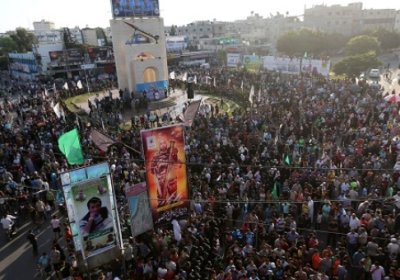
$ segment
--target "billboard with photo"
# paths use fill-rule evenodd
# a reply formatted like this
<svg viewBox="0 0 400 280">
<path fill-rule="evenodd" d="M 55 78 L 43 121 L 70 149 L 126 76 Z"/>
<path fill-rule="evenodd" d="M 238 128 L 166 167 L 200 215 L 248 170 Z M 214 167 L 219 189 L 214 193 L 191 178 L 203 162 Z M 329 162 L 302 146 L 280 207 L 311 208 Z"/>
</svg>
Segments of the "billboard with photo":
<svg viewBox="0 0 400 280">
<path fill-rule="evenodd" d="M 159 0 L 112 0 L 112 12 L 114 18 L 123 17 L 134 17 L 155 16 L 160 16 L 159 5 Z"/>
<path fill-rule="evenodd" d="M 237 67 L 241 62 L 241 54 L 237 53 L 227 53 L 227 67 Z"/>
<path fill-rule="evenodd" d="M 262 67 L 262 60 L 259 56 L 255 55 L 244 55 L 243 58 L 243 64 L 245 68 L 250 70 L 257 71 Z"/>
<path fill-rule="evenodd" d="M 84 61 L 84 56 L 82 50 L 74 48 L 75 49 L 68 49 L 65 51 L 50 51 L 49 54 L 50 59 L 50 63 L 55 66 L 60 65 L 64 65 L 66 62 L 71 63 L 80 63 Z"/>
<path fill-rule="evenodd" d="M 315 75 L 320 74 L 318 75 L 329 76 L 330 68 L 330 61 L 321 59 L 298 58 L 267 56 L 263 57 L 263 63 L 264 69 L 280 72 L 284 74 L 300 74 L 300 67 L 302 73 L 309 73 Z"/>
<path fill-rule="evenodd" d="M 88 47 L 87 50 L 90 60 L 92 63 L 96 62 L 109 61 L 114 59 L 112 47 Z"/>
<path fill-rule="evenodd" d="M 101 254 L 118 245 L 121 246 L 121 235 L 118 220 L 118 215 L 116 211 L 116 206 L 108 164 L 104 163 L 65 172 L 60 175 L 62 185 L 74 242 L 76 251 L 81 251 L 84 258 L 87 258 Z"/>
<path fill-rule="evenodd" d="M 302 61 L 302 72 L 304 73 L 308 73 L 314 75 L 316 75 L 329 76 L 330 68 L 330 60 L 312 59 L 304 58 Z"/>
<path fill-rule="evenodd" d="M 147 187 L 145 182 L 133 185 L 132 185 L 125 188 L 125 194 L 130 211 L 130 219 L 131 233 L 134 237 L 152 229 L 153 229 L 153 224 L 152 213 L 150 207 L 148 196 Z"/>
<path fill-rule="evenodd" d="M 73 208 L 75 213 L 75 223 L 78 223 L 79 233 L 83 247 L 84 255 L 89 256 L 96 253 L 100 250 L 104 251 L 108 247 L 116 245 L 116 237 L 113 222 L 113 216 L 111 212 L 111 204 L 107 178 L 100 178 L 75 184 L 71 187 Z"/>
<path fill-rule="evenodd" d="M 153 220 L 155 225 L 170 221 L 172 219 L 188 214 L 188 193 L 185 152 L 184 147 L 184 126 L 178 125 L 148 130 L 141 131 L 141 136 L 146 167 L 147 184 L 149 193 L 150 205 L 152 210 Z"/>
<path fill-rule="evenodd" d="M 264 58 L 263 56 L 263 63 L 264 69 L 268 69 L 267 70 L 279 72 L 285 74 L 299 74 L 300 72 L 300 59 L 296 58 L 284 57 L 269 56 L 265 56 Z"/>
</svg>

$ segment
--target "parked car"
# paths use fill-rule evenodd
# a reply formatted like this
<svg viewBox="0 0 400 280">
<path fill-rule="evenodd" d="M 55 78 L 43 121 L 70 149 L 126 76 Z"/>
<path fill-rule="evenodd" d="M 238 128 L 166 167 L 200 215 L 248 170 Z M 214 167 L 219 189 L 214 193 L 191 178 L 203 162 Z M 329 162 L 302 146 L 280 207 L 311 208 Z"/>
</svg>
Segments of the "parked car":
<svg viewBox="0 0 400 280">
<path fill-rule="evenodd" d="M 378 78 L 380 77 L 380 73 L 379 69 L 371 69 L 369 73 L 369 77 L 372 78 Z"/>
</svg>

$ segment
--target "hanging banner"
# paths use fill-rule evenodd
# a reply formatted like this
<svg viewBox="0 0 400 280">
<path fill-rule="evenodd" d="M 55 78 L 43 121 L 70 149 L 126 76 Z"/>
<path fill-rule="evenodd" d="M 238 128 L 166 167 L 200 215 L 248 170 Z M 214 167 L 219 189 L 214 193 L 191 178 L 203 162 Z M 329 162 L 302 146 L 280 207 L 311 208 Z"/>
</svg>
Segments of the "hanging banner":
<svg viewBox="0 0 400 280">
<path fill-rule="evenodd" d="M 102 178 L 83 182 L 83 183 L 74 184 L 71 188 L 72 196 L 72 201 L 75 214 L 75 222 L 79 227 L 79 234 L 83 247 L 84 255 L 89 256 L 98 253 L 107 249 L 107 247 L 116 245 L 115 239 L 116 240 L 113 222 L 113 217 L 111 212 L 110 189 L 108 186 L 107 178 Z"/>
<path fill-rule="evenodd" d="M 227 53 L 227 67 L 238 67 L 240 65 L 241 61 L 241 54 L 239 53 Z"/>
<path fill-rule="evenodd" d="M 117 256 L 122 245 L 122 240 L 116 204 L 113 192 L 112 184 L 109 167 L 106 162 L 95 165 L 68 171 L 60 174 L 61 182 L 67 208 L 68 216 L 73 236 L 73 239 L 76 251 L 81 251 L 83 258 L 87 260 L 89 267 L 95 267 L 108 262 Z"/>
<path fill-rule="evenodd" d="M 187 214 L 188 212 L 188 191 L 185 158 L 184 127 L 180 125 L 149 130 L 141 131 L 141 135 L 146 168 L 147 183 L 151 208 L 152 209 L 153 219 L 155 225 L 163 223 Z"/>
<path fill-rule="evenodd" d="M 262 66 L 262 58 L 258 56 L 253 54 L 254 55 L 244 55 L 243 58 L 243 64 L 246 69 L 256 71 L 260 70 L 260 69 Z"/>
<path fill-rule="evenodd" d="M 134 237 L 152 229 L 153 229 L 153 224 L 152 213 L 150 207 L 148 196 L 147 187 L 145 182 L 134 185 L 125 188 L 125 194 L 130 211 L 130 219 L 131 233 L 133 237 Z"/>
<path fill-rule="evenodd" d="M 263 68 L 272 71 L 276 71 L 285 74 L 294 74 L 307 73 L 315 75 L 322 75 L 328 77 L 330 70 L 330 61 L 328 60 L 316 59 L 289 57 L 263 56 Z"/>
<path fill-rule="evenodd" d="M 302 72 L 304 73 L 308 73 L 314 75 L 322 75 L 327 77 L 329 76 L 330 68 L 330 60 L 312 59 L 307 58 L 302 60 Z"/>
<path fill-rule="evenodd" d="M 155 16 L 159 16 L 160 11 L 159 10 L 159 5 L 158 0 L 144 0 L 138 1 L 116 0 L 112 0 L 112 10 L 114 18 L 125 17 L 134 17 Z"/>
<path fill-rule="evenodd" d="M 268 69 L 267 70 L 279 72 L 285 74 L 299 74 L 300 72 L 300 59 L 296 58 L 284 57 L 269 56 L 265 56 L 264 58 L 263 56 L 263 63 L 264 69 Z"/>
</svg>

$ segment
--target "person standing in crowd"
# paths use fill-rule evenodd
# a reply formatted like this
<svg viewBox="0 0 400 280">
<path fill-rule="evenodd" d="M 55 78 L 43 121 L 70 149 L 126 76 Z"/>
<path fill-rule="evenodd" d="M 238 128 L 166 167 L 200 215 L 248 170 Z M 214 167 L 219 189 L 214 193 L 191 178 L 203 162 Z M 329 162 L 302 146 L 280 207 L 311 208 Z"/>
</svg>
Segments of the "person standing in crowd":
<svg viewBox="0 0 400 280">
<path fill-rule="evenodd" d="M 377 262 L 375 262 L 371 267 L 370 274 L 371 272 L 371 279 L 374 280 L 383 280 L 383 279 L 385 276 L 385 271 L 383 267 Z"/>
<path fill-rule="evenodd" d="M 54 214 L 52 217 L 51 221 L 50 221 L 54 235 L 54 237 L 56 240 L 60 238 L 61 228 L 61 223 L 59 219 L 58 220 L 57 215 Z"/>
<path fill-rule="evenodd" d="M 36 256 L 38 255 L 38 245 L 37 238 L 34 232 L 32 231 L 34 230 L 31 230 L 28 232 L 27 239 L 30 243 L 32 246 L 33 251 L 33 255 Z"/>
</svg>

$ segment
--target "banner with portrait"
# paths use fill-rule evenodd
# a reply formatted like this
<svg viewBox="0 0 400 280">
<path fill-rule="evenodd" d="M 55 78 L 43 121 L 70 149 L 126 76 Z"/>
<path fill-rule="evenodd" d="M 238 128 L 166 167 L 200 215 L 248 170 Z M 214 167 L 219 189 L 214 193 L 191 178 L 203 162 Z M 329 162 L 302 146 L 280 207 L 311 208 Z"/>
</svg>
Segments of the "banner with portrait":
<svg viewBox="0 0 400 280">
<path fill-rule="evenodd" d="M 132 185 L 125 188 L 125 194 L 129 208 L 130 212 L 130 220 L 131 232 L 132 236 L 134 237 L 152 229 L 153 229 L 153 224 L 152 213 L 150 207 L 147 189 L 146 183 L 144 182 L 138 184 Z"/>
<path fill-rule="evenodd" d="M 268 56 L 264 56 L 266 57 L 263 57 L 263 63 L 264 69 L 268 69 L 267 70 L 279 72 L 285 74 L 299 74 L 300 72 L 300 59 L 296 58 L 286 57 Z"/>
<path fill-rule="evenodd" d="M 103 177 L 78 183 L 71 186 L 72 206 L 74 210 L 75 218 L 74 216 L 75 225 L 78 229 L 83 251 L 85 256 L 89 256 L 104 251 L 109 247 L 116 245 L 116 232 L 114 228 L 114 224 L 111 205 L 112 194 L 108 185 L 108 181 L 106 177 Z"/>
<path fill-rule="evenodd" d="M 246 69 L 254 71 L 259 71 L 262 66 L 262 60 L 259 56 L 255 55 L 244 55 L 243 58 L 243 64 Z"/>
<path fill-rule="evenodd" d="M 188 214 L 188 193 L 185 152 L 184 147 L 184 127 L 181 125 L 178 125 L 148 130 L 141 131 L 141 136 L 146 167 L 147 184 L 149 193 L 149 198 L 153 216 L 153 220 L 155 225 L 164 223 L 184 215 Z"/>
<path fill-rule="evenodd" d="M 239 53 L 227 53 L 227 67 L 238 67 L 240 65 L 241 61 L 241 54 Z"/>
<path fill-rule="evenodd" d="M 119 256 L 122 245 L 122 239 L 116 202 L 114 196 L 109 164 L 105 162 L 76 169 L 68 170 L 60 174 L 60 179 L 68 214 L 68 218 L 72 233 L 75 250 L 81 252 L 83 257 L 86 261 L 89 268 L 97 267 L 109 262 Z"/>
<path fill-rule="evenodd" d="M 114 18 L 123 17 L 134 17 L 155 16 L 159 16 L 160 14 L 159 8 L 159 4 L 158 0 L 112 0 L 112 10 Z"/>
</svg>

